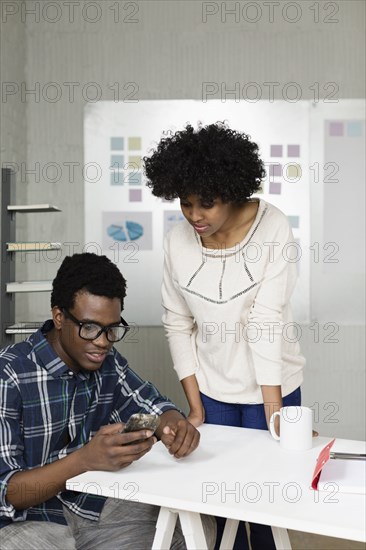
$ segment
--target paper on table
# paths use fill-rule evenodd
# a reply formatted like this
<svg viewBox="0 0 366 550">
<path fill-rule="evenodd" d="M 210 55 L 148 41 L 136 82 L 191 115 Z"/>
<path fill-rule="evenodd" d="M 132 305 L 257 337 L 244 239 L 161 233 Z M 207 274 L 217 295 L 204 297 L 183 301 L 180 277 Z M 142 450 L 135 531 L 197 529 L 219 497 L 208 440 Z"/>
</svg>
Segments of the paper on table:
<svg viewBox="0 0 366 550">
<path fill-rule="evenodd" d="M 314 490 L 329 491 L 336 491 L 348 493 L 353 493 L 366 494 L 366 461 L 360 460 L 330 459 L 330 452 L 336 440 L 334 439 L 323 448 L 318 457 L 316 465 L 312 478 L 312 487 Z"/>
<path fill-rule="evenodd" d="M 321 472 L 317 488 L 321 491 L 333 491 L 337 490 L 340 492 L 366 494 L 366 461 L 354 460 L 348 460 L 336 459 L 334 460 L 329 460 L 324 466 Z"/>
</svg>

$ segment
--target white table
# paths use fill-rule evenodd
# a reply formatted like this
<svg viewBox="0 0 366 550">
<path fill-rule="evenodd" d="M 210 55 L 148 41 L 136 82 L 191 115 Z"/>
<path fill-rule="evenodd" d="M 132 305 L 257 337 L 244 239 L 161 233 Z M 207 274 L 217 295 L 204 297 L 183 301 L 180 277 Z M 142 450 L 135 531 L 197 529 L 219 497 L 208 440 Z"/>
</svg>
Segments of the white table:
<svg viewBox="0 0 366 550">
<path fill-rule="evenodd" d="M 159 441 L 145 457 L 118 472 L 91 471 L 68 480 L 67 489 L 123 499 L 129 499 L 157 505 L 161 507 L 153 549 L 169 547 L 176 520 L 179 514 L 188 549 L 207 549 L 199 513 L 228 517 L 221 547 L 226 549 L 232 547 L 239 519 L 272 526 L 276 547 L 285 549 L 291 548 L 286 529 L 290 529 L 358 541 L 366 541 L 365 528 L 365 495 L 340 493 L 335 484 L 329 492 L 316 492 L 311 489 L 311 478 L 319 451 L 332 439 L 323 437 L 313 438 L 313 449 L 303 452 L 283 451 L 267 431 L 209 425 L 199 427 L 201 434 L 200 447 L 189 457 L 178 460 L 172 457 Z M 365 452 L 365 442 L 337 439 L 332 450 Z"/>
</svg>

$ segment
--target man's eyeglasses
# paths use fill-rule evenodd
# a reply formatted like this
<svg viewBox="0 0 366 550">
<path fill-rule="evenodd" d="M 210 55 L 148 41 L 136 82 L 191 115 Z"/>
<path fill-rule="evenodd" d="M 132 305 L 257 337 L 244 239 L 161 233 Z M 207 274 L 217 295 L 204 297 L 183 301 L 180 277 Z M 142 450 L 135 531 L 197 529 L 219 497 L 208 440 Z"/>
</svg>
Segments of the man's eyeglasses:
<svg viewBox="0 0 366 550">
<path fill-rule="evenodd" d="M 118 342 L 123 339 L 126 334 L 131 327 L 127 323 L 122 317 L 120 318 L 121 324 L 115 325 L 102 326 L 97 323 L 91 322 L 82 322 L 75 318 L 67 309 L 63 308 L 62 311 L 64 315 L 77 325 L 79 326 L 79 335 L 81 339 L 88 340 L 94 340 L 100 337 L 103 332 L 105 333 L 108 341 L 112 343 Z"/>
</svg>

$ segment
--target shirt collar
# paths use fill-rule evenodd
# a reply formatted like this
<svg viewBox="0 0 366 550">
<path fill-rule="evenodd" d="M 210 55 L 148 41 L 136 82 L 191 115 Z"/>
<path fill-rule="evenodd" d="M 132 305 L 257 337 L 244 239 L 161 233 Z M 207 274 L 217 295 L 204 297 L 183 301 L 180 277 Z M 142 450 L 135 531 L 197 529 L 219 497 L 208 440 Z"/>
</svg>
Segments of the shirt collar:
<svg viewBox="0 0 366 550">
<path fill-rule="evenodd" d="M 83 380 L 89 379 L 91 373 L 85 372 L 74 373 L 62 360 L 57 354 L 52 346 L 44 336 L 54 328 L 53 320 L 49 319 L 42 326 L 38 331 L 31 335 L 28 339 L 32 345 L 33 351 L 37 357 L 37 363 L 50 373 L 49 374 L 55 378 L 59 378 L 65 375 L 70 376 L 70 372 L 74 376 Z"/>
</svg>

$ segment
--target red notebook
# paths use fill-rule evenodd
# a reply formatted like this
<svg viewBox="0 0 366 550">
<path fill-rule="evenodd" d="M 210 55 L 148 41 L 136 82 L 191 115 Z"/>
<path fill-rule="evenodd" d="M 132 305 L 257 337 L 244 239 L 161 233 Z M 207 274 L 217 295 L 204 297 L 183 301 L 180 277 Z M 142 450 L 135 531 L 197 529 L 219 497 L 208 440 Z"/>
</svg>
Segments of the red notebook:
<svg viewBox="0 0 366 550">
<path fill-rule="evenodd" d="M 327 444 L 319 454 L 315 469 L 313 473 L 312 480 L 312 487 L 314 490 L 318 490 L 318 484 L 321 472 L 325 464 L 329 461 L 330 457 L 330 451 L 335 441 L 335 437 L 331 442 Z"/>
</svg>

